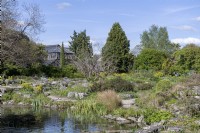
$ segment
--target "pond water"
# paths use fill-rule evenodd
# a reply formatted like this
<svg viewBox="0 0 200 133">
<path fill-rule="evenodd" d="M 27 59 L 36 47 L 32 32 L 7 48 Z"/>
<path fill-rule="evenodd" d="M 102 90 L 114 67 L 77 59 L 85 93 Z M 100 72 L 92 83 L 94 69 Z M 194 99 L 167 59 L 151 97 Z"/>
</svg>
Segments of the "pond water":
<svg viewBox="0 0 200 133">
<path fill-rule="evenodd" d="M 93 116 L 89 116 L 85 117 L 81 116 L 72 116 L 69 112 L 69 111 L 60 110 L 44 109 L 39 109 L 24 107 L 0 107 L 0 133 L 70 133 L 91 132 L 102 132 L 107 131 L 132 129 L 132 127 L 122 126 L 124 125 L 118 125 L 117 123 L 109 122 L 106 120 L 99 117 Z"/>
</svg>

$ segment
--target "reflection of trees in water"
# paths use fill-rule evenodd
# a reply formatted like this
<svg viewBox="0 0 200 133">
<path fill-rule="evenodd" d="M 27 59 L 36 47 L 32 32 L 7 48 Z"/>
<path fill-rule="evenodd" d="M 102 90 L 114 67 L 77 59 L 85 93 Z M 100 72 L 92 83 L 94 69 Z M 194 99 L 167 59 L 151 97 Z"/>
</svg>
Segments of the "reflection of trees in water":
<svg viewBox="0 0 200 133">
<path fill-rule="evenodd" d="M 45 129 L 49 131 L 49 128 L 53 132 L 67 133 L 72 132 L 78 133 L 81 132 L 90 132 L 108 129 L 110 130 L 115 129 L 120 129 L 119 125 L 117 125 L 110 123 L 108 125 L 108 121 L 94 115 L 92 116 L 81 116 L 83 115 L 77 116 L 73 116 L 69 111 L 65 110 L 61 110 L 41 109 L 28 108 L 22 107 L 23 108 L 18 108 L 14 107 L 16 108 L 0 108 L 1 115 L 0 116 L 0 133 L 4 129 L 10 129 L 8 128 L 13 127 L 17 130 L 21 129 L 26 131 L 27 130 L 35 131 L 35 129 L 37 133 L 38 131 L 45 132 Z"/>
<path fill-rule="evenodd" d="M 11 114 L 9 115 L 5 115 L 7 116 L 0 117 L 0 127 L 29 127 L 35 125 L 36 121 L 35 116 L 34 116 L 30 114 L 16 115 Z"/>
<path fill-rule="evenodd" d="M 35 114 L 31 108 L 23 108 L 15 107 L 17 108 L 10 107 L 0 108 L 1 115 L 0 116 L 0 128 L 3 128 L 8 127 L 8 128 L 12 127 L 17 128 L 21 128 L 25 127 L 30 128 L 38 127 L 39 128 L 43 126 L 44 125 L 44 121 L 48 118 L 48 114 L 39 112 L 41 113 L 35 112 Z"/>
</svg>

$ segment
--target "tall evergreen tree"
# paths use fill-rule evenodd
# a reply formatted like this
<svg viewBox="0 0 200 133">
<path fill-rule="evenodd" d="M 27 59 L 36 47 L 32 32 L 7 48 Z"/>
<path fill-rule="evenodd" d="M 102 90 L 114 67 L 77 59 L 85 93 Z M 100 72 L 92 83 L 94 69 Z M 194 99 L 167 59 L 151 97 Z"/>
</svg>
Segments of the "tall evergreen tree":
<svg viewBox="0 0 200 133">
<path fill-rule="evenodd" d="M 60 54 L 60 67 L 63 68 L 65 64 L 65 59 L 64 46 L 63 41 L 62 44 Z"/>
<path fill-rule="evenodd" d="M 130 58 L 131 56 L 129 52 L 130 48 L 129 40 L 127 38 L 125 33 L 119 23 L 114 23 L 108 35 L 108 37 L 105 45 L 102 49 L 102 59 L 104 68 L 108 71 L 113 72 L 127 72 L 129 68 L 130 64 Z"/>
<path fill-rule="evenodd" d="M 91 57 L 93 54 L 92 43 L 90 41 L 90 37 L 86 35 L 86 30 L 83 30 L 85 31 L 80 31 L 82 32 L 78 33 L 75 31 L 74 30 L 73 36 L 69 36 L 71 37 L 71 41 L 69 41 L 70 46 L 69 47 L 71 51 L 73 51 L 78 58 Z"/>
</svg>

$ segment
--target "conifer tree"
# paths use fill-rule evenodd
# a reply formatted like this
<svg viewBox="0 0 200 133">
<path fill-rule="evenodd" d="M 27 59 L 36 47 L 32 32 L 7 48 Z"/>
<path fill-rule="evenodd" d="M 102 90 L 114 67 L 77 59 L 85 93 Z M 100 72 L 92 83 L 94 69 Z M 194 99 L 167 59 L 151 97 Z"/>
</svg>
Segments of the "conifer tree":
<svg viewBox="0 0 200 133">
<path fill-rule="evenodd" d="M 132 63 L 131 59 L 132 59 L 133 56 L 129 53 L 130 47 L 129 41 L 127 38 L 125 33 L 121 27 L 119 23 L 114 23 L 108 35 L 108 37 L 106 43 L 102 49 L 102 56 L 103 66 L 105 69 L 106 70 L 110 72 L 126 72 L 128 71 L 130 66 Z"/>
<path fill-rule="evenodd" d="M 60 67 L 63 68 L 65 64 L 65 59 L 64 46 L 63 41 L 62 44 L 60 54 Z"/>
<path fill-rule="evenodd" d="M 69 45 L 70 50 L 74 52 L 76 56 L 77 57 L 81 59 L 85 58 L 86 57 L 88 58 L 92 56 L 93 54 L 92 43 L 90 41 L 90 36 L 87 36 L 86 34 L 86 30 L 83 30 L 85 31 L 80 31 L 82 32 L 78 33 L 75 31 L 74 30 L 73 36 L 69 36 L 71 37 L 71 41 L 69 41 L 70 47 Z"/>
</svg>

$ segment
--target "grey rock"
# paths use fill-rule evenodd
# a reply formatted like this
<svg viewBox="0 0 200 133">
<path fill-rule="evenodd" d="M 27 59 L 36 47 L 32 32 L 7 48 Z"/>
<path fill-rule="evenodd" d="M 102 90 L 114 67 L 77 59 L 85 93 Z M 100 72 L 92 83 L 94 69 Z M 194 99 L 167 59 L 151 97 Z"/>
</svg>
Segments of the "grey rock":
<svg viewBox="0 0 200 133">
<path fill-rule="evenodd" d="M 131 123 L 131 121 L 121 117 L 117 117 L 116 119 L 117 123 L 122 124 L 126 124 Z"/>
<path fill-rule="evenodd" d="M 144 120 L 144 116 L 142 115 L 138 118 L 137 122 L 138 126 L 140 126 L 141 127 L 146 125 L 146 124 Z"/>
<path fill-rule="evenodd" d="M 182 132 L 183 130 L 183 128 L 179 127 L 168 127 L 167 131 L 172 132 Z"/>
<path fill-rule="evenodd" d="M 128 117 L 127 119 L 133 122 L 137 122 L 137 119 L 134 117 Z"/>
<path fill-rule="evenodd" d="M 53 81 L 52 80 L 51 85 L 57 85 L 59 83 L 57 81 Z"/>
<path fill-rule="evenodd" d="M 24 94 L 23 97 L 26 98 L 31 98 L 31 94 Z"/>
<path fill-rule="evenodd" d="M 162 124 L 160 123 L 155 123 L 149 126 L 143 127 L 144 128 L 135 132 L 137 133 L 159 133 L 163 128 Z"/>
<path fill-rule="evenodd" d="M 195 123 L 200 126 L 200 120 L 196 120 Z"/>
<path fill-rule="evenodd" d="M 200 99 L 200 96 L 194 96 L 195 99 Z"/>
<path fill-rule="evenodd" d="M 116 118 L 117 117 L 110 115 L 112 114 L 107 114 L 109 115 L 105 115 L 104 118 L 112 120 L 115 120 Z"/>
<path fill-rule="evenodd" d="M 131 94 L 120 94 L 120 97 L 123 99 L 132 99 L 133 97 L 133 95 Z"/>
<path fill-rule="evenodd" d="M 89 83 L 82 83 L 81 87 L 82 86 L 86 88 L 87 88 L 89 87 Z"/>
<path fill-rule="evenodd" d="M 133 107 L 133 105 L 128 104 L 126 105 L 122 105 L 122 107 L 127 109 Z"/>
<path fill-rule="evenodd" d="M 68 92 L 67 97 L 70 98 L 75 98 L 75 93 L 77 92 Z"/>
<path fill-rule="evenodd" d="M 86 96 L 88 95 L 85 93 L 72 92 L 68 92 L 67 96 L 68 98 L 72 98 L 73 100 L 73 98 L 78 99 L 82 99 Z"/>
<path fill-rule="evenodd" d="M 127 100 L 123 100 L 121 101 L 122 105 L 131 105 L 135 104 L 135 99 L 129 99 Z"/>
</svg>

